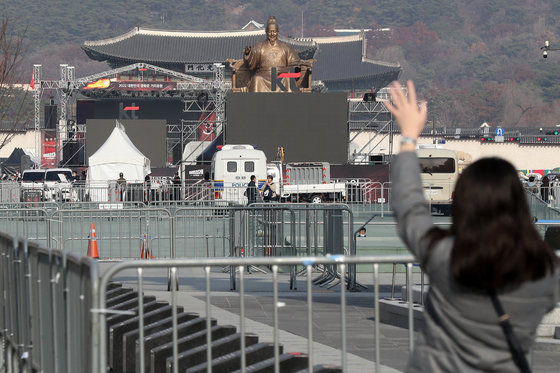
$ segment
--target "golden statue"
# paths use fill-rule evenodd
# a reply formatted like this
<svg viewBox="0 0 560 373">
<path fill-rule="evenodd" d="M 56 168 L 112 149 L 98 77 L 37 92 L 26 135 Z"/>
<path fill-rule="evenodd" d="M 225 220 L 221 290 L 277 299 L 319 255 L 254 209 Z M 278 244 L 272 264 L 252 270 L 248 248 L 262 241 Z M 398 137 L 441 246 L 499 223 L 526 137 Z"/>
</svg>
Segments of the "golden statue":
<svg viewBox="0 0 560 373">
<path fill-rule="evenodd" d="M 278 40 L 279 29 L 275 16 L 270 16 L 267 21 L 266 28 L 267 39 L 258 43 L 253 47 L 245 47 L 243 60 L 228 60 L 234 70 L 233 81 L 233 90 L 245 92 L 278 92 L 311 91 L 311 67 L 313 60 L 301 60 L 296 52 L 287 44 Z"/>
</svg>

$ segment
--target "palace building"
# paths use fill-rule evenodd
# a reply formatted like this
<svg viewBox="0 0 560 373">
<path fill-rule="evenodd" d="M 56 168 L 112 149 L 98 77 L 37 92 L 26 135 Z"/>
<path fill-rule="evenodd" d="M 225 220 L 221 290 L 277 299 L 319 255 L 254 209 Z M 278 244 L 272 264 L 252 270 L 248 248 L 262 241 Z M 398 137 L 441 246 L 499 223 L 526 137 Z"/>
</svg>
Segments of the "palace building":
<svg viewBox="0 0 560 373">
<path fill-rule="evenodd" d="M 183 73 L 208 78 L 212 76 L 215 62 L 226 64 L 226 60 L 242 58 L 244 48 L 266 39 L 265 29 L 244 31 L 170 31 L 149 29 L 137 27 L 127 33 L 110 39 L 83 42 L 82 48 L 91 59 L 99 61 L 106 61 L 112 68 L 116 68 L 142 62 Z M 354 35 L 310 38 L 291 38 L 280 35 L 279 39 L 288 44 L 299 53 L 301 59 L 315 59 L 312 78 L 317 87 L 323 87 L 330 91 L 364 91 L 379 90 L 398 78 L 401 71 L 400 64 L 375 61 L 367 58 L 366 53 L 367 46 L 364 31 Z M 226 76 L 231 75 L 231 69 L 226 66 Z"/>
</svg>

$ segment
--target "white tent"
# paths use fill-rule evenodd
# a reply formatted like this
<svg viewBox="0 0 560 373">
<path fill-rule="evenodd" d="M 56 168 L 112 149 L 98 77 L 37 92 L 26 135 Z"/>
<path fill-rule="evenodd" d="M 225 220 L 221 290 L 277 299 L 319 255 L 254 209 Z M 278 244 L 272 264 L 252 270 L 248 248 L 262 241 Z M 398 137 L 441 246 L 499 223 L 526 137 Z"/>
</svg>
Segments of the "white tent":
<svg viewBox="0 0 560 373">
<path fill-rule="evenodd" d="M 117 121 L 115 127 L 110 135 L 103 145 L 92 155 L 88 159 L 89 165 L 87 177 L 88 184 L 90 188 L 90 199 L 96 201 L 104 201 L 108 200 L 107 189 L 110 181 L 116 181 L 119 177 L 119 173 L 123 173 L 124 177 L 128 183 L 143 183 L 145 176 L 151 172 L 150 160 L 139 151 L 126 134 L 124 126 Z M 99 190 L 100 193 L 91 193 L 93 189 Z"/>
</svg>

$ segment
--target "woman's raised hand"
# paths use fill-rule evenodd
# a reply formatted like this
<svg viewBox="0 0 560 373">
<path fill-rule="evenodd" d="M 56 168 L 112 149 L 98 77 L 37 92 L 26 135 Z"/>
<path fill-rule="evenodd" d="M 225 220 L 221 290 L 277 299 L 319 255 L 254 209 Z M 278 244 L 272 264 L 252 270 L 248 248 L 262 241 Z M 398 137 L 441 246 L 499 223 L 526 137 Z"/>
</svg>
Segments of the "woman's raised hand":
<svg viewBox="0 0 560 373">
<path fill-rule="evenodd" d="M 417 139 L 425 125 L 427 117 L 427 106 L 425 101 L 420 102 L 418 106 L 414 84 L 411 80 L 407 82 L 408 98 L 405 94 L 399 83 L 395 81 L 392 84 L 390 88 L 390 92 L 392 99 L 392 104 L 388 102 L 383 103 L 396 119 L 403 137 L 409 137 L 413 139 Z"/>
</svg>

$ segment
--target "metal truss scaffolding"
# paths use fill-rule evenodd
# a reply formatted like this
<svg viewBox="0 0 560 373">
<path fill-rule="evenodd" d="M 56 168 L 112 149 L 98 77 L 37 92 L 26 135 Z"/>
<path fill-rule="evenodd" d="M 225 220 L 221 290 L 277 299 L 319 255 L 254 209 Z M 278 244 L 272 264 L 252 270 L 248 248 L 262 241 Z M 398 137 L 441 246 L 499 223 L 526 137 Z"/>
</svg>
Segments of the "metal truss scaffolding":
<svg viewBox="0 0 560 373">
<path fill-rule="evenodd" d="M 168 125 L 168 132 L 170 136 L 167 140 L 168 155 L 172 153 L 176 147 L 180 146 L 181 157 L 181 161 L 185 161 L 192 158 L 194 154 L 198 154 L 204 150 L 204 142 L 220 135 L 225 127 L 225 100 L 226 92 L 231 89 L 231 84 L 224 81 L 224 65 L 220 64 L 214 64 L 214 78 L 211 89 L 201 90 L 191 90 L 189 94 L 183 95 L 183 102 L 184 106 L 183 111 L 189 119 L 183 119 L 180 124 L 174 125 Z M 185 147 L 190 141 L 200 141 L 197 146 L 190 150 L 190 154 L 183 154 Z M 175 161 L 175 166 L 179 163 Z"/>
<path fill-rule="evenodd" d="M 215 79 L 207 80 L 145 63 L 137 63 L 127 66 L 80 78 L 75 78 L 75 68 L 64 63 L 60 65 L 60 80 L 41 80 L 42 65 L 33 65 L 33 73 L 35 85 L 34 92 L 34 100 L 35 150 L 39 159 L 41 155 L 41 128 L 40 109 L 43 92 L 47 90 L 55 91 L 59 102 L 59 112 L 58 123 L 56 127 L 56 155 L 57 165 L 63 159 L 62 152 L 68 142 L 76 141 L 79 136 L 85 138 L 85 133 L 80 136 L 76 135 L 83 130 L 83 126 L 74 126 L 68 129 L 68 108 L 74 105 L 78 93 L 87 85 L 103 78 L 115 78 L 120 74 L 132 71 L 143 71 L 150 70 L 167 76 L 177 81 L 174 93 L 184 97 L 185 111 L 197 111 L 207 113 L 212 116 L 216 134 L 222 132 L 225 119 L 225 94 L 231 87 L 230 83 L 224 81 L 224 65 L 215 63 Z M 168 153 L 170 145 L 175 147 L 177 140 L 183 145 L 184 141 L 190 141 L 200 125 L 207 123 L 198 119 L 197 123 L 182 123 L 168 130 L 171 134 L 175 131 L 179 134 L 178 138 L 168 139 Z M 198 107 L 192 102 L 201 103 Z M 204 103 L 201 98 L 205 99 Z"/>
<path fill-rule="evenodd" d="M 348 103 L 349 107 L 349 129 L 350 133 L 349 140 L 349 162 L 354 163 L 362 160 L 369 161 L 369 156 L 380 153 L 379 145 L 389 136 L 389 144 L 388 155 L 391 156 L 393 152 L 393 121 L 391 115 L 381 101 L 366 101 L 353 99 L 349 99 Z M 368 142 L 355 151 L 350 150 L 350 144 L 363 133 L 372 133 L 373 135 Z"/>
</svg>

